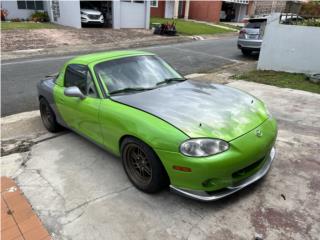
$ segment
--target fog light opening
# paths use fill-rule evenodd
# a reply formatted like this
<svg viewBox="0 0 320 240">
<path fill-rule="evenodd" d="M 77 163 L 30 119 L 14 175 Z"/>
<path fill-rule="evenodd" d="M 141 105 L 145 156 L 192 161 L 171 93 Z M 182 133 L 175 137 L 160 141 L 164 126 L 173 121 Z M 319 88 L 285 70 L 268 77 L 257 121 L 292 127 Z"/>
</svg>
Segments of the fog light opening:
<svg viewBox="0 0 320 240">
<path fill-rule="evenodd" d="M 202 183 L 203 187 L 212 187 L 216 184 L 215 183 L 214 179 L 209 179 L 207 180 Z"/>
</svg>

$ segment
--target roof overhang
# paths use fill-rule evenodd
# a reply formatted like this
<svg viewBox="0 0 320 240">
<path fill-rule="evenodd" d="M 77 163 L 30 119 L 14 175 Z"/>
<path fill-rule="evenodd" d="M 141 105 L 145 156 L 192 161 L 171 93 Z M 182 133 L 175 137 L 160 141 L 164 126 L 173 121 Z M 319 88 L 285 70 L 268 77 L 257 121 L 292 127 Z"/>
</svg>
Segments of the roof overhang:
<svg viewBox="0 0 320 240">
<path fill-rule="evenodd" d="M 249 4 L 249 0 L 224 0 L 224 2 L 236 3 L 241 4 Z"/>
</svg>

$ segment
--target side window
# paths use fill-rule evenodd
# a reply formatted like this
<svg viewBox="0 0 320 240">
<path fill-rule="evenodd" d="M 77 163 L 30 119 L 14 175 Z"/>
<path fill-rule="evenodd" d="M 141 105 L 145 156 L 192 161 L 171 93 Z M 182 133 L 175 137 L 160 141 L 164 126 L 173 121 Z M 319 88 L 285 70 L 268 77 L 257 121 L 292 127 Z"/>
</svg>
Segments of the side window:
<svg viewBox="0 0 320 240">
<path fill-rule="evenodd" d="M 77 86 L 84 95 L 95 98 L 98 97 L 95 85 L 92 78 L 91 74 L 88 68 L 84 65 L 70 64 L 67 68 L 65 73 L 64 84 L 65 87 Z"/>
</svg>

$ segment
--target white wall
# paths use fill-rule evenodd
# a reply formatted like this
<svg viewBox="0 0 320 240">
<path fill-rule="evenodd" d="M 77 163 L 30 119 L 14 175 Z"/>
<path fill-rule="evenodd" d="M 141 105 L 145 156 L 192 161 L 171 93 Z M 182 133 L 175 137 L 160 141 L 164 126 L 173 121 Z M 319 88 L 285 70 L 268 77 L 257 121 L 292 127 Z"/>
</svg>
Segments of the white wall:
<svg viewBox="0 0 320 240">
<path fill-rule="evenodd" d="M 165 4 L 165 16 L 163 17 L 167 18 L 171 18 L 170 19 L 174 17 L 174 1 L 166 1 Z"/>
<path fill-rule="evenodd" d="M 235 14 L 236 12 L 235 21 L 237 22 L 241 22 L 241 20 L 245 17 L 246 13 L 246 10 L 248 5 L 246 4 L 238 4 L 236 5 L 236 9 Z"/>
<path fill-rule="evenodd" d="M 120 29 L 121 23 L 120 18 L 121 14 L 120 7 L 121 7 L 120 5 L 120 1 L 113 1 L 112 5 L 113 11 L 112 16 L 113 14 L 113 28 L 116 29 Z"/>
<path fill-rule="evenodd" d="M 274 13 L 268 20 L 264 35 L 263 41 L 258 63 L 258 69 L 263 70 L 270 70 L 303 73 L 320 73 L 320 27 L 299 26 L 279 24 L 279 20 L 280 14 Z"/>
<path fill-rule="evenodd" d="M 149 28 L 150 10 L 150 2 L 148 1 L 144 1 L 144 3 L 140 3 L 120 1 L 115 0 L 114 2 L 113 0 L 113 28 L 119 29 L 120 28 Z"/>
<path fill-rule="evenodd" d="M 26 19 L 30 17 L 32 13 L 36 12 L 34 10 L 24 9 L 18 9 L 17 2 L 18 1 L 14 1 L 10 0 L 12 1 L 1 1 L 2 8 L 8 10 L 8 16 L 5 18 L 9 20 L 12 19 L 17 18 L 22 19 Z"/>
<path fill-rule="evenodd" d="M 145 8 L 145 29 L 150 29 L 150 19 L 151 9 L 150 11 L 151 6 L 150 1 L 146 1 Z"/>
<path fill-rule="evenodd" d="M 54 21 L 52 13 L 52 1 L 49 2 L 49 12 L 50 20 L 54 23 L 60 24 L 62 25 L 69 26 L 77 28 L 81 28 L 80 4 L 80 1 L 74 0 L 75 1 L 59 0 L 60 17 L 57 18 L 57 21 Z"/>
</svg>

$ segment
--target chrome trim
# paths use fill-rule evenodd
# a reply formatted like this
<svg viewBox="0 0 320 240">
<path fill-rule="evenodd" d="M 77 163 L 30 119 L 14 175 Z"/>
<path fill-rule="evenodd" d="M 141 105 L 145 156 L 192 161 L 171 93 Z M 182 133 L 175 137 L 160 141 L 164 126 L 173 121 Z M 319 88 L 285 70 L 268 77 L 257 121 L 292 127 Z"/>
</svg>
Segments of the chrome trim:
<svg viewBox="0 0 320 240">
<path fill-rule="evenodd" d="M 260 170 L 253 175 L 245 179 L 239 183 L 235 186 L 230 186 L 226 188 L 226 190 L 215 193 L 210 194 L 204 191 L 190 190 L 178 188 L 174 186 L 170 185 L 170 189 L 178 194 L 194 199 L 202 201 L 212 201 L 220 199 L 232 194 L 253 183 L 265 176 L 269 170 L 274 159 L 276 154 L 275 148 L 274 146 L 271 150 L 267 160 Z"/>
</svg>

